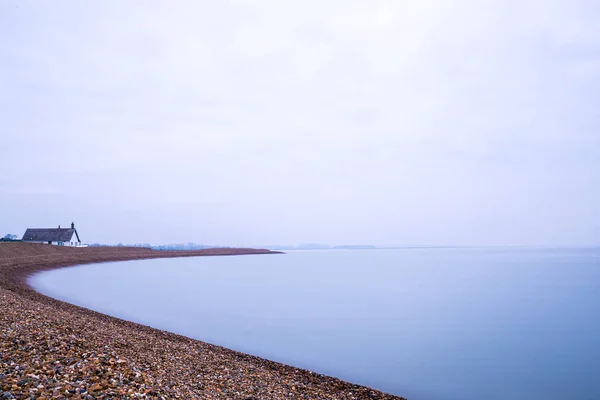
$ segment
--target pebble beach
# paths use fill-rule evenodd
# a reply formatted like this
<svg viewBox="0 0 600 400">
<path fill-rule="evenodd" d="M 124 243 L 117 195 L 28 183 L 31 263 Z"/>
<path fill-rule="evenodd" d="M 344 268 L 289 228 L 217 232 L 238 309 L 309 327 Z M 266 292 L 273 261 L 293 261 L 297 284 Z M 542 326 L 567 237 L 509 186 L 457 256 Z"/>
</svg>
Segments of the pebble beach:
<svg viewBox="0 0 600 400">
<path fill-rule="evenodd" d="M 305 370 L 296 368 L 167 332 L 112 317 L 50 298 L 36 292 L 27 285 L 27 278 L 38 271 L 82 264 L 152 258 L 265 254 L 273 252 L 257 249 L 212 249 L 192 251 L 157 251 L 139 248 L 72 248 L 37 244 L 0 242 L 0 399 L 136 399 L 141 398 L 174 399 L 403 399 L 376 390 Z"/>
</svg>

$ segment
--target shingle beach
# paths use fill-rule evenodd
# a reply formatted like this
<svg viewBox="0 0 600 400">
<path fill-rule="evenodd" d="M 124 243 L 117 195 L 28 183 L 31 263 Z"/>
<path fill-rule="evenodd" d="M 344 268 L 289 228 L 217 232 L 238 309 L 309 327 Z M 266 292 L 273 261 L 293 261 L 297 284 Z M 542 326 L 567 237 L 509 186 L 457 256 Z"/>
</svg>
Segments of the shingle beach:
<svg viewBox="0 0 600 400">
<path fill-rule="evenodd" d="M 0 399 L 135 399 L 139 398 L 224 399 L 402 399 L 372 389 L 195 340 L 104 315 L 41 295 L 27 286 L 27 277 L 38 271 L 80 264 L 150 258 L 258 254 L 271 253 L 267 250 L 241 249 L 212 249 L 196 251 L 157 251 L 135 248 L 74 248 L 22 243 L 0 243 Z"/>
</svg>

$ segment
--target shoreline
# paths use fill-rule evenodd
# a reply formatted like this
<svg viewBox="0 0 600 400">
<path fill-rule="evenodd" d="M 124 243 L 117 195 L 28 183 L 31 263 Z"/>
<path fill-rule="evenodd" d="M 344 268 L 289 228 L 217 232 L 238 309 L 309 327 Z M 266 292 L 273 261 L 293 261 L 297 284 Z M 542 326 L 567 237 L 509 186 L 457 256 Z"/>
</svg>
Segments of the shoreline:
<svg viewBox="0 0 600 400">
<path fill-rule="evenodd" d="M 73 248 L 23 243 L 0 243 L 0 398 L 8 393 L 15 398 L 33 397 L 42 399 L 59 398 L 92 399 L 96 398 L 267 399 L 403 399 L 370 388 L 196 340 L 110 316 L 54 299 L 37 292 L 26 283 L 30 276 L 41 271 L 91 263 L 159 258 L 264 254 L 281 253 L 262 249 L 212 249 L 188 251 L 161 251 L 139 248 Z"/>
</svg>

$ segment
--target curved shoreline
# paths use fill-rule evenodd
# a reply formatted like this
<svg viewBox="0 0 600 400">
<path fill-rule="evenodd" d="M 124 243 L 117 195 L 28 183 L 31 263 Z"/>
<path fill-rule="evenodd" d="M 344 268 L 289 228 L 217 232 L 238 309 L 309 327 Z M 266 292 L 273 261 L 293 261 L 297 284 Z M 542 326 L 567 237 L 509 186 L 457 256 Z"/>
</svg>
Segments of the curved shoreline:
<svg viewBox="0 0 600 400">
<path fill-rule="evenodd" d="M 158 251 L 134 248 L 91 248 L 81 249 L 21 243 L 0 243 L 0 327 L 1 331 L 0 358 L 0 397 L 6 393 L 23 398 L 32 394 L 37 398 L 128 398 L 269 399 L 402 399 L 369 388 L 282 364 L 106 315 L 45 296 L 32 289 L 27 283 L 28 277 L 40 271 L 90 263 L 156 258 L 260 254 L 278 253 L 266 250 L 246 249 L 212 249 L 193 251 Z"/>
</svg>

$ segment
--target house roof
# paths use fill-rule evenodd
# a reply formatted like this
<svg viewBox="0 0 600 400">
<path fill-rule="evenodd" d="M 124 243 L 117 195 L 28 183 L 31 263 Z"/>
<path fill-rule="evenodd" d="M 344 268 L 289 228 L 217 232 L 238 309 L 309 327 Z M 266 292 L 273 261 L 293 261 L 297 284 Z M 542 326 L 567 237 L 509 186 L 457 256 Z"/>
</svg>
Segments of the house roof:
<svg viewBox="0 0 600 400">
<path fill-rule="evenodd" d="M 71 241 L 74 233 L 77 237 L 77 241 L 80 241 L 78 234 L 76 229 L 70 228 L 43 228 L 41 229 L 27 229 L 22 239 L 24 241 L 49 242 L 49 241 L 56 242 L 67 242 Z"/>
</svg>

